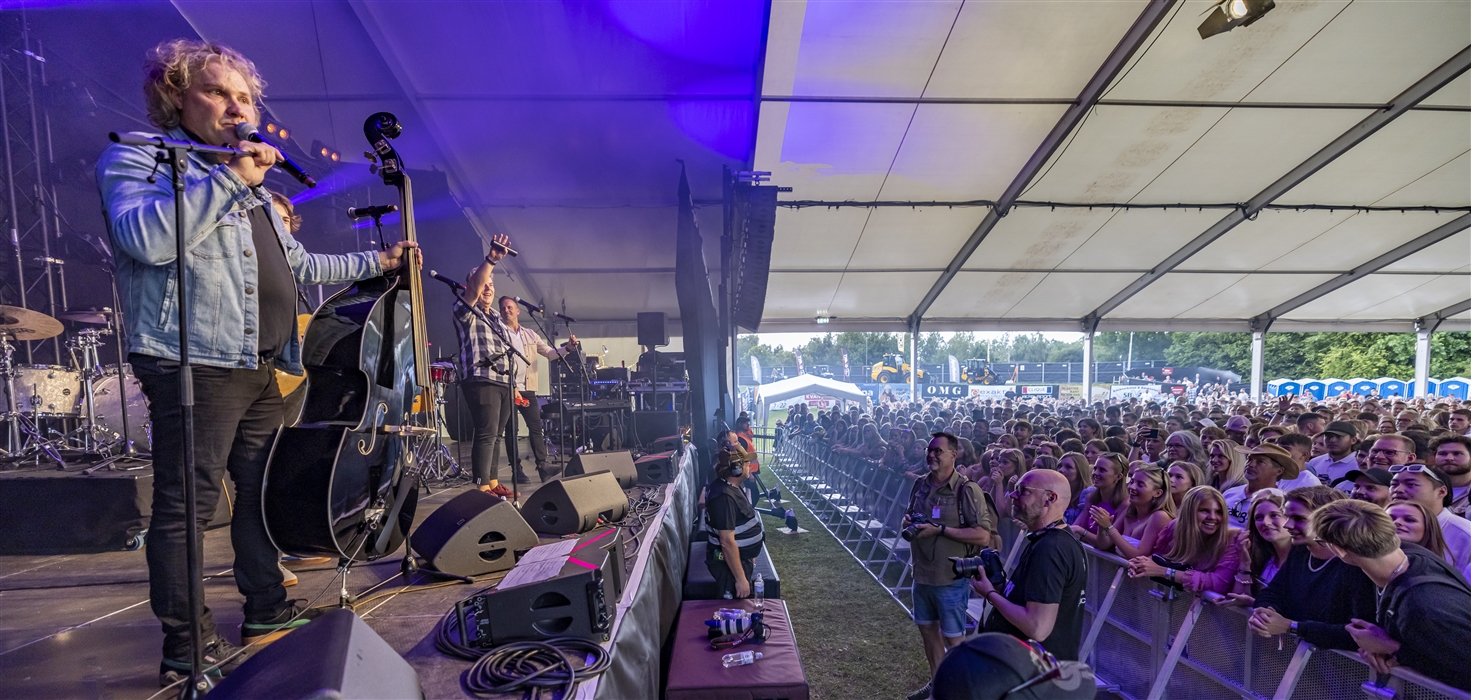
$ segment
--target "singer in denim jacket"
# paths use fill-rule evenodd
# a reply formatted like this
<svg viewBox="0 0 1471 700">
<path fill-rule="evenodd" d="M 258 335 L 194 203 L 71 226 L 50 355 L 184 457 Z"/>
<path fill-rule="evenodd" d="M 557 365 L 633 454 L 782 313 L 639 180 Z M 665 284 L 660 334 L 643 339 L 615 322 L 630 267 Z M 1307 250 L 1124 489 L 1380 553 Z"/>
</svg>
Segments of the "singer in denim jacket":
<svg viewBox="0 0 1471 700">
<path fill-rule="evenodd" d="M 198 154 L 189 154 L 184 194 L 188 251 L 191 364 L 255 370 L 258 361 L 256 335 L 259 294 L 246 293 L 257 284 L 258 258 L 253 253 L 248 209 L 265 206 L 297 283 L 309 285 L 345 283 L 383 274 L 380 255 L 372 251 L 337 255 L 309 254 L 287 231 L 264 188 L 247 186 L 227 165 L 211 163 Z M 158 167 L 154 184 L 147 181 L 154 168 L 155 148 L 113 144 L 98 158 L 98 181 L 110 227 L 121 300 L 127 324 L 129 351 L 177 361 L 179 349 L 175 255 L 176 245 L 173 184 L 167 163 Z M 300 344 L 294 335 L 276 365 L 292 374 L 301 374 Z M 169 139 L 191 140 L 182 127 L 167 131 Z"/>
</svg>

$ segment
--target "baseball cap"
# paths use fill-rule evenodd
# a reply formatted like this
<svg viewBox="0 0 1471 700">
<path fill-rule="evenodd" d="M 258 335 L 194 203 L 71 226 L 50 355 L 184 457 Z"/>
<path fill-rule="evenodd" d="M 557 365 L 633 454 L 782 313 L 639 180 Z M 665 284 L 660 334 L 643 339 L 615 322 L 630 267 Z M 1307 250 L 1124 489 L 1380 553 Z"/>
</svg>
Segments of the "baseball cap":
<svg viewBox="0 0 1471 700">
<path fill-rule="evenodd" d="M 1236 415 L 1229 418 L 1226 423 L 1225 429 L 1231 431 L 1246 432 L 1250 427 L 1250 421 L 1244 416 Z"/>
<path fill-rule="evenodd" d="M 1360 478 L 1368 478 L 1376 484 L 1387 487 L 1391 486 L 1392 480 L 1392 475 L 1388 470 L 1377 467 L 1372 467 L 1366 470 L 1352 470 L 1346 473 L 1344 479 L 1350 482 L 1355 482 Z"/>
<path fill-rule="evenodd" d="M 983 633 L 950 650 L 934 674 L 932 696 L 936 700 L 995 700 L 1004 696 L 1009 700 L 1065 700 L 1094 698 L 1098 690 L 1092 669 L 1079 661 L 1056 661 L 1035 642 L 1025 642 L 1010 635 L 999 633 Z"/>
<path fill-rule="evenodd" d="M 1347 436 L 1355 439 L 1359 438 L 1358 433 L 1357 426 L 1348 421 L 1335 421 L 1328 424 L 1323 432 L 1328 433 L 1335 433 Z"/>
</svg>

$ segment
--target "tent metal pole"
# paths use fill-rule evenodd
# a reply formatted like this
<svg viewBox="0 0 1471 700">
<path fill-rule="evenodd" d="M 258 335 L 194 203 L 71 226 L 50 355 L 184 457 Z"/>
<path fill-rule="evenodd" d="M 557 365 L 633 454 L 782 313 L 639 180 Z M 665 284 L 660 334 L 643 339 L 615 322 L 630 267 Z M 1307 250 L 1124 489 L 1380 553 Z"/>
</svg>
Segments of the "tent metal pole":
<svg viewBox="0 0 1471 700">
<path fill-rule="evenodd" d="M 1085 332 L 1083 339 L 1083 375 L 1082 379 L 1083 389 L 1083 399 L 1085 406 L 1092 404 L 1092 391 L 1095 371 L 1093 366 L 1094 352 L 1094 332 Z"/>
<path fill-rule="evenodd" d="M 918 343 L 920 322 L 918 318 L 912 320 L 910 328 L 910 350 L 909 354 L 910 364 L 910 369 L 909 378 L 911 401 L 915 401 L 919 400 L 917 392 L 918 352 Z"/>
<path fill-rule="evenodd" d="M 1264 364 L 1264 350 L 1265 330 L 1256 330 L 1252 332 L 1251 357 L 1250 395 L 1253 402 L 1259 403 L 1262 399 Z"/>
</svg>

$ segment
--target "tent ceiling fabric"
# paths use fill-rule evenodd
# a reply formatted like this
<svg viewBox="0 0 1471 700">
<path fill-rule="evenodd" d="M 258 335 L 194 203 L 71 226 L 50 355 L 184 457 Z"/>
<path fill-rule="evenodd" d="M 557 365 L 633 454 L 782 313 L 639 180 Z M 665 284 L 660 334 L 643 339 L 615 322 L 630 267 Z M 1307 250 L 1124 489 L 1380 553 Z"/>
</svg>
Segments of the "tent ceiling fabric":
<svg viewBox="0 0 1471 700">
<path fill-rule="evenodd" d="M 174 4 L 202 37 L 234 46 L 253 59 L 269 82 L 265 104 L 302 139 L 319 139 L 344 153 L 344 169 L 364 170 L 362 120 L 375 111 L 394 111 L 406 125 L 398 150 L 412 167 L 445 171 L 464 215 L 484 237 L 507 232 L 523 255 L 510 263 L 497 291 L 537 299 L 582 321 L 574 333 L 632 335 L 637 311 L 660 311 L 679 316 L 672 279 L 680 158 L 686 163 L 696 202 L 720 199 L 722 166 L 743 169 L 751 156 L 766 6 L 759 2 L 691 2 L 683 0 L 599 0 L 592 2 L 424 2 L 363 0 L 259 3 L 177 0 Z M 714 270 L 719 267 L 720 206 L 702 206 L 696 212 Z M 475 261 L 435 260 L 433 241 L 425 241 L 426 266 L 458 271 Z M 267 15 L 271 32 L 240 20 Z"/>
<path fill-rule="evenodd" d="M 755 169 L 772 171 L 772 183 L 793 188 L 783 199 L 818 204 L 778 210 L 770 291 L 762 330 L 903 330 L 914 307 L 989 211 L 986 207 L 942 204 L 997 199 L 1146 6 L 1144 0 L 1091 3 L 811 1 L 773 3 L 755 153 Z M 1230 204 L 1249 200 L 1471 45 L 1471 3 L 1455 0 L 1409 3 L 1285 2 L 1252 25 L 1201 41 L 1195 27 L 1210 1 L 1179 2 L 1023 193 L 1022 200 L 1065 203 Z M 1221 220 L 1225 209 L 1124 210 L 1021 207 L 1006 212 L 920 320 L 926 330 L 1081 330 L 1081 319 Z M 1385 212 L 1268 209 L 1235 227 L 1099 319 L 1103 330 L 1248 330 L 1249 320 L 1455 219 L 1464 211 Z M 1471 197 L 1471 77 L 1463 74 L 1286 192 L 1273 204 L 1399 207 L 1469 207 Z M 1411 330 L 1414 320 L 1471 298 L 1471 234 L 1464 231 L 1299 306 L 1274 323 L 1272 330 Z M 1471 329 L 1471 314 L 1459 313 L 1440 329 Z M 825 326 L 814 323 L 820 313 L 837 317 Z"/>
</svg>

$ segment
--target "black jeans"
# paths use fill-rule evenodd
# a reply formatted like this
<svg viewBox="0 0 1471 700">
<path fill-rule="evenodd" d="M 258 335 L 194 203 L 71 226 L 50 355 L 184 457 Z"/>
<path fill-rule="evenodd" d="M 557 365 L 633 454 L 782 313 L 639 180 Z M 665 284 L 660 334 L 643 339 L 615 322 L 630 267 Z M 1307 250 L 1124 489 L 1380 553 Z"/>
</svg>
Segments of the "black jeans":
<svg viewBox="0 0 1471 700">
<path fill-rule="evenodd" d="M 461 387 L 471 416 L 472 438 L 472 469 L 476 484 L 485 484 L 494 479 L 498 479 L 498 468 L 494 457 L 509 418 L 512 403 L 509 386 L 473 379 L 462 383 Z"/>
<path fill-rule="evenodd" d="M 262 512 L 263 477 L 272 441 L 282 422 L 282 400 L 269 362 L 254 370 L 193 366 L 196 527 L 202 548 L 205 527 L 215 511 L 224 471 L 228 470 L 236 487 L 231 532 L 236 584 L 244 599 L 246 621 L 270 620 L 288 605 L 277 551 L 266 533 Z M 150 404 L 154 467 L 152 515 L 146 545 L 152 610 L 163 625 L 165 657 L 187 654 L 189 621 L 183 465 L 183 436 L 179 389 L 179 362 L 135 354 L 128 358 Z M 201 624 L 205 641 L 216 634 L 212 618 L 206 606 Z"/>
<path fill-rule="evenodd" d="M 515 407 L 529 431 L 529 440 L 538 470 L 546 470 L 548 462 L 548 456 L 539 405 L 534 391 L 520 391 L 521 395 L 530 405 Z M 507 419 L 504 438 L 508 446 L 518 437 L 510 434 L 509 421 Z M 498 449 L 492 456 L 492 471 L 497 472 L 501 453 Z M 523 474 L 519 459 L 513 466 L 513 472 L 518 475 Z M 509 446 L 507 452 L 509 457 Z"/>
</svg>

